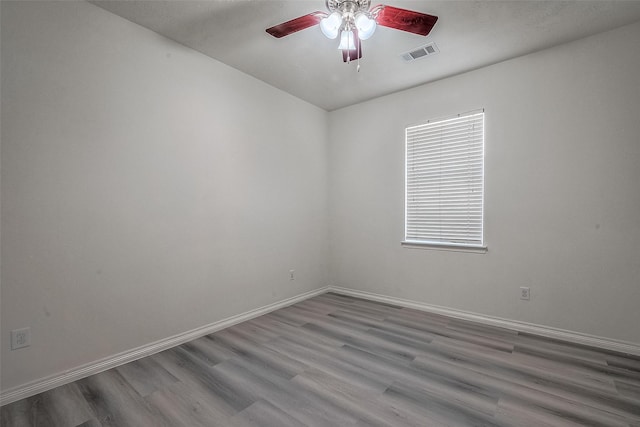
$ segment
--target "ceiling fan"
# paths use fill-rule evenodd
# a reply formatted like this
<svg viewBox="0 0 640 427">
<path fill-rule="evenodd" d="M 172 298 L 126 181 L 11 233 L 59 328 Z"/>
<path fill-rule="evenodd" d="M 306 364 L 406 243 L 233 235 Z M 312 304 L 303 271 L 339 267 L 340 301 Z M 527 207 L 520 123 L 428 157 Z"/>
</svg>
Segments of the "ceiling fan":
<svg viewBox="0 0 640 427">
<path fill-rule="evenodd" d="M 280 38 L 299 31 L 319 24 L 324 35 L 330 39 L 336 39 L 340 34 L 340 41 L 338 49 L 342 50 L 343 61 L 348 62 L 362 57 L 361 41 L 369 38 L 375 31 L 377 25 L 405 31 L 424 36 L 428 35 L 439 17 L 435 16 L 385 5 L 378 5 L 370 8 L 371 0 L 325 0 L 329 13 L 318 11 L 302 16 L 266 29 L 267 33 L 275 37 Z"/>
</svg>

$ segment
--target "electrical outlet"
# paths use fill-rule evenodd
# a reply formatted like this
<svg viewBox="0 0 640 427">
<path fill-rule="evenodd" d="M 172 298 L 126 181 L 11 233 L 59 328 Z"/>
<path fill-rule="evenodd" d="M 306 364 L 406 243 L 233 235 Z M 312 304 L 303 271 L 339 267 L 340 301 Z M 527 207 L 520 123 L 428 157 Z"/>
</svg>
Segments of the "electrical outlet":
<svg viewBox="0 0 640 427">
<path fill-rule="evenodd" d="M 21 348 L 30 346 L 31 339 L 30 334 L 30 326 L 25 328 L 17 329 L 11 331 L 11 350 L 15 350 Z"/>
<path fill-rule="evenodd" d="M 290 276 L 290 280 L 292 281 L 295 280 L 295 276 L 294 275 L 295 271 L 294 270 L 290 270 L 289 272 Z"/>
<path fill-rule="evenodd" d="M 528 287 L 520 287 L 520 299 L 523 300 L 530 300 L 530 288 Z"/>
</svg>

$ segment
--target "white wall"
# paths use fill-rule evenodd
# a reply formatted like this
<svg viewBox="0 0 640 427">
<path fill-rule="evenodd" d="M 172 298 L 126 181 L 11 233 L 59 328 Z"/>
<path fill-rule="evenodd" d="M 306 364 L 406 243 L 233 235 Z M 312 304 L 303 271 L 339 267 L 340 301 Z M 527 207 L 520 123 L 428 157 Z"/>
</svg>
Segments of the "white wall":
<svg viewBox="0 0 640 427">
<path fill-rule="evenodd" d="M 327 113 L 246 75 L 85 2 L 2 2 L 2 242 L 1 333 L 3 390 L 320 287 L 327 285 Z M 32 347 L 10 352 L 9 330 L 27 326 L 32 330 Z M 289 281 L 289 269 L 296 269 L 296 280 Z"/>
<path fill-rule="evenodd" d="M 640 23 L 330 113 L 330 267 L 332 284 L 467 311 L 640 343 L 640 48 Z M 486 111 L 485 230 L 489 253 L 481 254 L 403 248 L 403 142 L 405 125 L 480 108 Z M 519 286 L 531 286 L 531 302 L 519 301 Z M 445 61 L 446 53 L 424 61 Z"/>
</svg>

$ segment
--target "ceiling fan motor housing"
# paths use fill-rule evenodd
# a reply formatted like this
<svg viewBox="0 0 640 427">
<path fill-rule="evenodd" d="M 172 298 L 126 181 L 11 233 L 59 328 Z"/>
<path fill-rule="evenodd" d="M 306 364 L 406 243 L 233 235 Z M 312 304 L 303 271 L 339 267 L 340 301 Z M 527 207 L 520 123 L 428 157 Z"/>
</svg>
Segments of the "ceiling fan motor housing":
<svg viewBox="0 0 640 427">
<path fill-rule="evenodd" d="M 354 14 L 358 11 L 362 11 L 365 12 L 369 10 L 371 2 L 371 0 L 326 0 L 326 5 L 327 9 L 331 12 L 337 11 L 345 13 L 350 13 Z"/>
</svg>

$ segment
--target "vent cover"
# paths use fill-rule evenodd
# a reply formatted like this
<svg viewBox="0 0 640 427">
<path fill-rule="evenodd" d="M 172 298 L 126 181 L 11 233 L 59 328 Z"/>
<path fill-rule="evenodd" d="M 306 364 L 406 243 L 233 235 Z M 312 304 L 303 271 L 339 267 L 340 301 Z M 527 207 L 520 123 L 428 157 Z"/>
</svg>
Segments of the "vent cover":
<svg viewBox="0 0 640 427">
<path fill-rule="evenodd" d="M 439 53 L 439 50 L 434 41 L 430 43 L 425 45 L 406 53 L 401 55 L 403 59 L 407 62 L 409 62 Z"/>
</svg>

